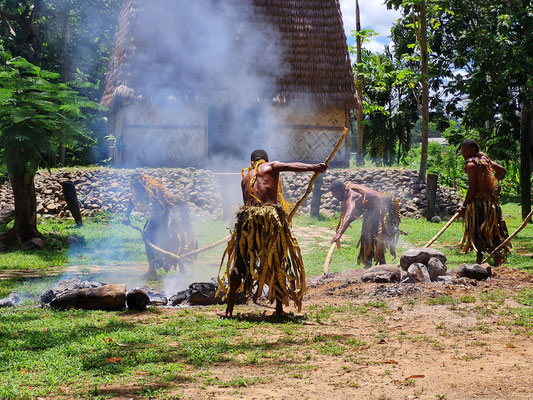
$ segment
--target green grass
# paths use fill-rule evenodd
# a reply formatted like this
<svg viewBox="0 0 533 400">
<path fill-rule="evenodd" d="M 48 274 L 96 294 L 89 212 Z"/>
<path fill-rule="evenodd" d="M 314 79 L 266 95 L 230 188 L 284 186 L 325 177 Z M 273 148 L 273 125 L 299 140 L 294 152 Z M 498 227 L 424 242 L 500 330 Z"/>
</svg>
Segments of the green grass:
<svg viewBox="0 0 533 400">
<path fill-rule="evenodd" d="M 113 384 L 120 385 L 133 382 L 140 386 L 141 396 L 148 398 L 162 398 L 154 394 L 171 383 L 204 381 L 207 385 L 212 384 L 222 387 L 240 387 L 258 383 L 259 379 L 238 376 L 227 381 L 205 379 L 198 374 L 213 364 L 225 363 L 241 365 L 258 352 L 268 357 L 290 345 L 282 340 L 287 326 L 294 330 L 305 320 L 274 322 L 238 320 L 223 320 L 216 318 L 210 310 L 186 310 L 170 315 L 144 314 L 145 323 L 131 319 L 138 314 L 128 312 L 76 311 L 60 311 L 25 307 L 0 310 L 0 398 L 4 400 L 60 395 L 63 388 L 67 387 L 80 398 L 92 398 L 101 393 L 100 386 Z M 241 333 L 250 330 L 261 332 L 269 329 L 279 332 L 280 339 L 273 342 L 265 342 L 252 336 L 242 337 Z"/>
</svg>

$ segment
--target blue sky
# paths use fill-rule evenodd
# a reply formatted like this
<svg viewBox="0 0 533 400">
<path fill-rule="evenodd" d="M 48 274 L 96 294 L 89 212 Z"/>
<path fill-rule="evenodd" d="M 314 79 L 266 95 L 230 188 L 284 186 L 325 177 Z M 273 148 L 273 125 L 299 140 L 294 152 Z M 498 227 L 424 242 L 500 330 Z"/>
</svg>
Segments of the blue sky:
<svg viewBox="0 0 533 400">
<path fill-rule="evenodd" d="M 365 44 L 365 48 L 374 52 L 381 52 L 385 44 L 390 44 L 390 40 L 389 36 L 391 27 L 396 19 L 400 18 L 400 12 L 393 10 L 387 10 L 386 6 L 383 4 L 383 0 L 359 0 L 359 4 L 361 20 L 361 27 L 364 29 L 372 29 L 380 35 L 371 39 L 370 42 Z M 340 0 L 343 17 L 345 31 L 348 38 L 348 43 L 353 44 L 355 40 L 349 36 L 351 31 L 355 29 L 355 0 Z"/>
</svg>

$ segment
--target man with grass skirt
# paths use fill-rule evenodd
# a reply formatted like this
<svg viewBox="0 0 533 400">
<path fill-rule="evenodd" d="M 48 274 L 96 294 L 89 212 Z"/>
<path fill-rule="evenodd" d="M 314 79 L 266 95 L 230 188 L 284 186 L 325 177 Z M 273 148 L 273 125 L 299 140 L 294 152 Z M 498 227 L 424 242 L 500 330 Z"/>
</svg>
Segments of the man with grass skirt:
<svg viewBox="0 0 533 400">
<path fill-rule="evenodd" d="M 152 246 L 152 244 L 168 252 L 180 254 L 197 248 L 197 243 L 194 236 L 187 203 L 178 197 L 171 194 L 164 188 L 159 180 L 136 172 L 131 179 L 131 196 L 122 222 L 127 225 L 132 225 L 130 218 L 131 212 L 135 209 L 145 214 L 147 218 L 142 234 L 149 265 L 148 277 L 154 277 L 160 267 L 167 272 L 172 268 L 179 264 L 180 272 L 184 271 L 185 263 L 191 262 L 191 259 L 177 259 L 161 252 Z"/>
<path fill-rule="evenodd" d="M 283 163 L 278 161 L 269 162 L 267 153 L 263 150 L 254 150 L 251 155 L 251 166 L 243 169 L 241 186 L 244 204 L 237 214 L 235 226 L 221 262 L 221 270 L 226 260 L 225 271 L 218 284 L 227 297 L 227 311 L 217 313 L 222 317 L 231 317 L 238 292 L 244 291 L 249 295 L 257 297 L 263 293 L 263 288 L 268 285 L 268 298 L 271 303 L 276 302 L 276 316 L 283 316 L 283 305 L 288 305 L 291 299 L 300 312 L 302 299 L 306 289 L 305 282 L 305 273 L 300 250 L 297 241 L 292 235 L 286 207 L 283 199 L 279 174 L 286 171 L 297 172 L 324 172 L 327 168 L 326 164 Z"/>
<path fill-rule="evenodd" d="M 508 237 L 507 226 L 502 216 L 502 212 L 499 203 L 499 189 L 497 181 L 505 175 L 506 171 L 502 166 L 492 161 L 484 154 L 479 151 L 479 146 L 474 140 L 468 139 L 461 144 L 462 155 L 465 160 L 465 171 L 468 175 L 469 187 L 463 204 L 459 207 L 458 211 L 464 218 L 465 231 L 461 244 L 464 254 L 472 250 L 477 251 L 476 262 L 481 264 L 483 257 L 483 252 L 491 252 Z M 505 260 L 510 248 L 510 243 L 501 249 L 493 256 L 495 267 L 500 266 Z"/>
<path fill-rule="evenodd" d="M 358 245 L 360 248 L 357 263 L 363 263 L 365 268 L 371 268 L 373 259 L 376 264 L 385 264 L 385 252 L 388 247 L 392 256 L 396 257 L 395 249 L 400 232 L 399 228 L 400 220 L 398 201 L 389 196 L 385 196 L 378 192 L 363 185 L 351 184 L 344 184 L 337 180 L 331 184 L 330 189 L 334 197 L 342 203 L 341 215 L 336 233 L 331 242 L 338 242 L 348 227 L 358 216 L 363 215 L 363 221 L 361 235 Z"/>
</svg>

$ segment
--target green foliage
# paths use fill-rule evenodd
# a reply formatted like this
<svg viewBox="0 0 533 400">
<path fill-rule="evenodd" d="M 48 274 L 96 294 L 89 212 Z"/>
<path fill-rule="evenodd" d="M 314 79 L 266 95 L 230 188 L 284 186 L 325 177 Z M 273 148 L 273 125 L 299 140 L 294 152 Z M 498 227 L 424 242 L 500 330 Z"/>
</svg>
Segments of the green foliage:
<svg viewBox="0 0 533 400">
<path fill-rule="evenodd" d="M 391 165 L 406 154 L 409 149 L 411 141 L 411 127 L 417 118 L 416 105 L 413 100 L 409 83 L 405 78 L 408 72 L 400 61 L 396 60 L 387 48 L 383 54 L 375 54 L 363 48 L 362 53 L 362 64 L 353 66 L 354 76 L 362 75 L 363 85 L 363 111 L 365 118 L 362 123 L 365 127 L 364 146 L 368 155 L 379 165 Z M 363 37 L 363 44 L 369 36 L 376 35 L 373 31 L 363 30 L 358 34 Z M 356 55 L 356 47 L 349 47 L 351 54 Z M 357 36 L 356 31 L 352 35 Z"/>
<path fill-rule="evenodd" d="M 6 150 L 8 169 L 24 169 L 33 175 L 36 171 L 42 158 L 56 156 L 60 143 L 69 148 L 74 148 L 84 141 L 90 141 L 89 137 L 82 129 L 80 123 L 85 117 L 82 110 L 87 109 L 102 111 L 106 109 L 80 95 L 67 84 L 59 82 L 59 74 L 44 70 L 20 57 L 11 58 L 7 52 L 0 52 L 0 147 Z"/>
</svg>

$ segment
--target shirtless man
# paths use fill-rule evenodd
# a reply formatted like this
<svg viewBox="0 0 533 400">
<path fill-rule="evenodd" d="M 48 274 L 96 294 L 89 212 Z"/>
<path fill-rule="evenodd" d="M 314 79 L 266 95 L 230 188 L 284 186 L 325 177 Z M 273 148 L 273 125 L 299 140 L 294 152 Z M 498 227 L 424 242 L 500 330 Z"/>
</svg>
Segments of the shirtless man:
<svg viewBox="0 0 533 400">
<path fill-rule="evenodd" d="M 395 200 L 363 185 L 351 184 L 344 184 L 337 180 L 332 183 L 330 189 L 334 197 L 343 203 L 339 224 L 332 242 L 338 242 L 348 227 L 358 216 L 363 215 L 363 221 L 361 237 L 358 243 L 360 250 L 357 261 L 363 263 L 365 268 L 371 268 L 373 259 L 378 264 L 385 264 L 385 250 L 387 246 L 395 258 L 395 248 L 400 230 L 398 229 L 400 221 L 397 204 Z"/>
<path fill-rule="evenodd" d="M 499 192 L 497 181 L 505 175 L 505 168 L 491 160 L 484 154 L 479 151 L 479 146 L 474 140 L 468 139 L 461 144 L 462 155 L 465 160 L 465 171 L 468 175 L 469 187 L 463 203 L 457 211 L 464 217 L 465 232 L 461 244 L 463 252 L 476 251 L 476 262 L 481 263 L 483 256 L 483 252 L 491 252 L 508 237 L 508 233 L 498 200 Z M 500 266 L 505 260 L 511 246 L 506 246 L 494 255 L 494 266 Z"/>
<path fill-rule="evenodd" d="M 254 150 L 251 155 L 251 166 L 243 170 L 243 178 L 241 183 L 244 205 L 237 214 L 236 223 L 226 250 L 221 266 L 227 256 L 225 273 L 218 283 L 227 296 L 227 309 L 217 315 L 231 318 L 238 290 L 243 290 L 250 295 L 259 296 L 263 291 L 263 285 L 267 285 L 269 289 L 268 299 L 272 303 L 276 300 L 276 316 L 283 316 L 283 304 L 288 305 L 290 298 L 300 310 L 305 287 L 305 273 L 299 247 L 290 230 L 290 223 L 278 197 L 279 189 L 279 174 L 286 171 L 299 172 L 324 172 L 327 168 L 326 164 L 285 163 L 277 161 L 270 162 L 267 153 L 263 150 Z M 225 278 L 229 281 L 229 287 L 224 283 Z"/>
</svg>

